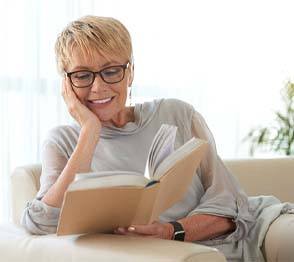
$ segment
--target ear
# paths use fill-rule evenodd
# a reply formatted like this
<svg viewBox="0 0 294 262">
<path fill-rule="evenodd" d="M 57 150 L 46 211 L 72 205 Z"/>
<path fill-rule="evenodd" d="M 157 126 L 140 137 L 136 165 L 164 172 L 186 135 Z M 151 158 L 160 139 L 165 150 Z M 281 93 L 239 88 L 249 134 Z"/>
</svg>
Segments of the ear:
<svg viewBox="0 0 294 262">
<path fill-rule="evenodd" d="M 130 72 L 128 78 L 128 86 L 129 88 L 132 84 L 134 77 L 134 64 L 132 64 L 130 68 Z"/>
</svg>

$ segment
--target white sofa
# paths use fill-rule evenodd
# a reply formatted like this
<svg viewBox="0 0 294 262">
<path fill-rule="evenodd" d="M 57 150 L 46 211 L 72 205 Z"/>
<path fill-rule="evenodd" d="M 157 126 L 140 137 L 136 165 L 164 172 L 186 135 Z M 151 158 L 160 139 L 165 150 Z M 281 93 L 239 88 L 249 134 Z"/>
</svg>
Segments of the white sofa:
<svg viewBox="0 0 294 262">
<path fill-rule="evenodd" d="M 63 261 L 174 261 L 225 261 L 224 256 L 215 249 L 190 243 L 167 240 L 151 239 L 102 234 L 86 235 L 79 235 L 58 237 L 54 234 L 43 236 L 36 236 L 28 234 L 19 225 L 20 216 L 27 201 L 34 197 L 39 187 L 40 164 L 16 168 L 11 177 L 12 193 L 12 213 L 13 223 L 0 226 L 0 261 L 6 262 L 15 261 L 28 261 L 33 262 L 52 261 L 56 262 Z M 294 202 L 294 158 L 282 158 L 278 159 L 255 159 L 229 160 L 225 161 L 226 165 L 239 180 L 246 192 L 250 195 L 275 195 L 283 201 Z M 267 234 L 264 246 L 264 250 L 268 261 L 278 261 L 281 251 L 279 237 L 287 227 L 287 215 L 283 215 L 272 224 Z"/>
</svg>

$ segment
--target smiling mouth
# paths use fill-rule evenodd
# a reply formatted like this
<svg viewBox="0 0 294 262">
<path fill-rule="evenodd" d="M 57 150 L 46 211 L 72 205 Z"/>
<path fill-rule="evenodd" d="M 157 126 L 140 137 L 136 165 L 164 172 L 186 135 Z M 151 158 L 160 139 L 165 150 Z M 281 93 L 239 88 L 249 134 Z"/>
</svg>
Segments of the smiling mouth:
<svg viewBox="0 0 294 262">
<path fill-rule="evenodd" d="M 115 96 L 111 97 L 102 99 L 90 100 L 88 100 L 89 103 L 94 104 L 105 104 L 111 101 L 112 101 Z"/>
</svg>

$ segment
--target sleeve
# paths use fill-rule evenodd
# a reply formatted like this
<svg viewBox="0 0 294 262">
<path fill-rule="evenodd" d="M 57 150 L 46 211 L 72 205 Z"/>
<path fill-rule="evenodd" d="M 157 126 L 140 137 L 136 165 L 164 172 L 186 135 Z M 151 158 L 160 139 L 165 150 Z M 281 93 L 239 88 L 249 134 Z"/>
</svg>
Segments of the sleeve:
<svg viewBox="0 0 294 262">
<path fill-rule="evenodd" d="M 42 173 L 40 179 L 40 189 L 37 194 L 36 198 L 28 202 L 23 212 L 21 220 L 21 225 L 25 227 L 27 231 L 33 234 L 43 235 L 46 234 L 55 233 L 57 228 L 58 220 L 59 218 L 60 208 L 58 208 L 47 205 L 43 202 L 41 200 L 48 190 L 53 185 L 64 168 L 68 160 L 68 158 L 53 141 L 48 141 L 44 143 L 42 151 Z"/>
<path fill-rule="evenodd" d="M 190 216 L 196 214 L 210 214 L 219 216 L 232 218 L 236 225 L 236 230 L 230 236 L 237 240 L 243 238 L 248 234 L 249 228 L 249 224 L 254 222 L 252 215 L 249 212 L 249 207 L 248 198 L 244 191 L 240 187 L 237 181 L 230 173 L 222 161 L 218 156 L 214 139 L 212 134 L 202 116 L 197 112 L 195 110 L 192 119 L 192 136 L 206 140 L 209 144 L 209 148 L 206 156 L 201 163 L 199 175 L 202 184 L 205 191 L 200 200 L 199 205 L 187 215 Z"/>
</svg>

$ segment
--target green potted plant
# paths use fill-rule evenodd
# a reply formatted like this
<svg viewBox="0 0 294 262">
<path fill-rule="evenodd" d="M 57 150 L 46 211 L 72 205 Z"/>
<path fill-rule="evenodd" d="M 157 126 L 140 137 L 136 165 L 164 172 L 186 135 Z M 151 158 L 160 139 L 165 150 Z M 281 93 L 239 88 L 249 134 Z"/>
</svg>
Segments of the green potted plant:
<svg viewBox="0 0 294 262">
<path fill-rule="evenodd" d="M 265 127 L 260 127 L 251 129 L 251 130 L 245 138 L 244 141 L 250 141 L 250 155 L 253 156 L 257 148 L 261 148 L 266 151 L 273 151 L 279 153 L 283 155 L 294 155 L 294 83 L 289 81 L 281 91 L 282 96 L 284 108 L 282 112 L 280 111 L 275 112 L 275 120 L 271 126 Z"/>
</svg>

